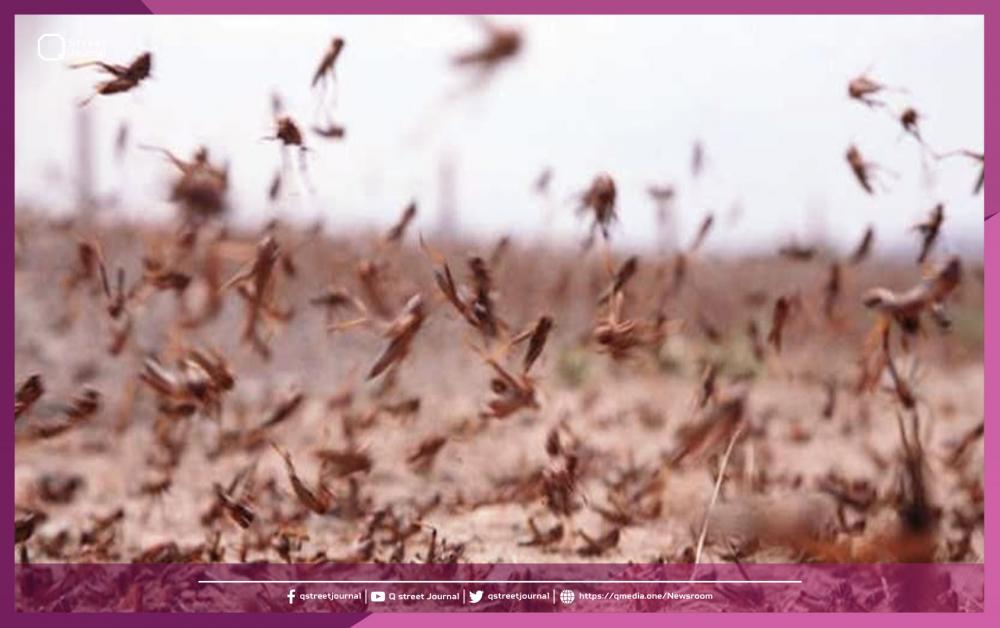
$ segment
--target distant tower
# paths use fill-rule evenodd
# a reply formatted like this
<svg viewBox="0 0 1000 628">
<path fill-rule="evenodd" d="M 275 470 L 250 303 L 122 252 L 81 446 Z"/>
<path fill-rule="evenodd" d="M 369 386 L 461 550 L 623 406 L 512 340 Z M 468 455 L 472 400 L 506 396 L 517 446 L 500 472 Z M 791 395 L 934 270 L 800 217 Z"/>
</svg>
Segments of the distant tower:
<svg viewBox="0 0 1000 628">
<path fill-rule="evenodd" d="M 669 185 L 651 185 L 647 191 L 654 204 L 655 218 L 657 230 L 657 245 L 662 253 L 675 253 L 678 249 L 678 223 L 675 209 L 676 193 L 674 188 Z"/>
<path fill-rule="evenodd" d="M 95 205 L 94 184 L 95 177 L 94 164 L 93 125 L 92 115 L 87 107 L 77 107 L 75 115 L 76 137 L 76 180 L 77 210 L 81 213 L 89 213 L 93 211 Z"/>
<path fill-rule="evenodd" d="M 673 253 L 679 250 L 678 223 L 676 212 L 673 204 L 668 203 L 663 206 L 657 207 L 659 228 L 658 241 L 661 251 Z"/>
<path fill-rule="evenodd" d="M 438 174 L 438 202 L 439 206 L 438 213 L 439 218 L 438 231 L 441 236 L 453 236 L 457 228 L 457 211 L 456 192 L 455 171 L 454 162 L 450 154 L 443 156 L 439 163 Z"/>
</svg>

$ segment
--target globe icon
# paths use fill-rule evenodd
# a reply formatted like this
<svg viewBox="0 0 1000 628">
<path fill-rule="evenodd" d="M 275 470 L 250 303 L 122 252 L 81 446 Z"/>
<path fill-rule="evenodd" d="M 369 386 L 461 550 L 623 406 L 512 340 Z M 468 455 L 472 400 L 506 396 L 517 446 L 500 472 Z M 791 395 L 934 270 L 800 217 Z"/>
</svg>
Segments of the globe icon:
<svg viewBox="0 0 1000 628">
<path fill-rule="evenodd" d="M 573 603 L 575 599 L 575 595 L 574 591 L 570 590 L 564 590 L 560 592 L 560 601 L 564 604 L 569 604 Z"/>
</svg>

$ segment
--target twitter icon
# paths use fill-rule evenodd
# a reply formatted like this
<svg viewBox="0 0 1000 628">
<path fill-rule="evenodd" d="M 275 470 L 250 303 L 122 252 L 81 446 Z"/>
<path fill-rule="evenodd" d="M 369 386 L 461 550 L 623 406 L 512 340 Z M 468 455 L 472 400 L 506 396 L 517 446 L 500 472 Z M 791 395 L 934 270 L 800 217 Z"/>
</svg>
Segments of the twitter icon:
<svg viewBox="0 0 1000 628">
<path fill-rule="evenodd" d="M 469 597 L 470 603 L 474 604 L 478 603 L 482 600 L 483 594 L 482 589 L 477 591 L 469 591 Z"/>
</svg>

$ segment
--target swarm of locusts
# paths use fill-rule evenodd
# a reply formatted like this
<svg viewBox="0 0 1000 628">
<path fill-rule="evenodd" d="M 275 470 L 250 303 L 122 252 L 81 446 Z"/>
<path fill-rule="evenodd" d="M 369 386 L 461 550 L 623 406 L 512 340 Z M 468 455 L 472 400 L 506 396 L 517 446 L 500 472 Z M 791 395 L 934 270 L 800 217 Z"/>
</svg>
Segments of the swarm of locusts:
<svg viewBox="0 0 1000 628">
<path fill-rule="evenodd" d="M 985 157 L 983 153 L 967 149 L 956 149 L 945 151 L 934 150 L 921 133 L 920 122 L 923 116 L 914 106 L 901 98 L 908 97 L 905 89 L 884 84 L 865 73 L 850 80 L 847 91 L 849 98 L 871 109 L 884 112 L 893 118 L 901 133 L 910 137 L 920 148 L 924 156 L 928 156 L 937 162 L 959 156 L 980 164 L 979 173 L 971 188 L 973 194 L 979 194 L 982 190 L 985 178 L 984 172 Z M 856 145 L 851 144 L 846 151 L 846 160 L 858 184 L 869 194 L 876 194 L 875 183 L 877 182 L 884 186 L 884 182 L 877 179 L 879 174 L 892 174 L 876 162 L 870 161 L 864 157 Z M 889 94 L 897 93 L 899 103 L 890 102 Z"/>
<path fill-rule="evenodd" d="M 849 250 L 777 239 L 773 255 L 713 257 L 712 241 L 732 236 L 714 215 L 685 205 L 682 182 L 647 187 L 652 216 L 684 210 L 696 227 L 686 247 L 642 253 L 617 242 L 616 231 L 627 218 L 616 174 L 602 172 L 575 184 L 564 211 L 578 213 L 582 241 L 566 247 L 503 236 L 493 242 L 428 235 L 421 200 L 401 195 L 399 220 L 368 231 L 335 234 L 272 221 L 257 232 L 226 224 L 228 172 L 200 148 L 189 161 L 158 148 L 166 158 L 178 220 L 160 225 L 99 224 L 83 217 L 57 223 L 26 210 L 17 212 L 15 365 L 16 505 L 15 561 L 100 562 L 458 562 L 982 561 L 983 555 L 982 266 L 947 247 L 948 208 L 929 201 L 921 222 L 897 221 L 911 248 L 904 257 L 886 255 L 870 227 Z M 454 64 L 487 75 L 521 50 L 520 32 L 485 22 L 483 46 L 456 54 Z M 343 37 L 331 37 L 309 84 L 329 112 L 339 65 L 350 60 Z M 95 93 L 119 97 L 149 75 L 151 54 L 146 52 L 130 65 L 92 64 L 112 76 Z M 865 76 L 850 82 L 849 96 L 873 110 L 890 109 L 888 96 L 902 93 Z M 306 131 L 276 102 L 273 140 L 305 156 Z M 880 168 L 853 145 L 846 154 L 853 175 L 868 195 L 878 193 Z M 924 146 L 914 109 L 900 113 L 902 128 Z M 692 161 L 692 178 L 708 167 L 700 141 Z M 533 187 L 545 192 L 556 179 L 550 167 Z M 335 139 L 327 118 L 317 135 Z"/>
</svg>

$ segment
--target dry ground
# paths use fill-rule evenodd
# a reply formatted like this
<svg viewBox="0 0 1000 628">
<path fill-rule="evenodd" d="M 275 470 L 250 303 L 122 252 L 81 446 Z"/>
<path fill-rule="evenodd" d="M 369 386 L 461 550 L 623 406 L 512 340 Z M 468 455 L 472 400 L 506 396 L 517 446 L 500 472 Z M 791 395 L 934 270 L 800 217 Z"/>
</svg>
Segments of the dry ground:
<svg viewBox="0 0 1000 628">
<path fill-rule="evenodd" d="M 666 303 L 667 314 L 685 325 L 655 353 L 615 363 L 590 340 L 599 294 L 609 282 L 598 252 L 518 242 L 493 265 L 497 310 L 518 331 L 548 311 L 557 326 L 535 370 L 541 406 L 498 421 L 477 416 L 489 392 L 490 372 L 473 349 L 477 336 L 440 297 L 433 283 L 432 265 L 410 234 L 400 247 L 377 247 L 367 235 L 337 241 L 282 227 L 277 242 L 293 255 L 295 269 L 279 270 L 275 286 L 279 300 L 294 307 L 294 318 L 273 328 L 271 361 L 265 361 L 240 342 L 243 304 L 230 292 L 217 319 L 191 330 L 178 327 L 176 296 L 159 292 L 134 308 L 135 332 L 120 356 L 108 356 L 107 316 L 96 283 L 71 291 L 62 284 L 74 267 L 78 238 L 99 239 L 110 266 L 123 265 L 130 283 L 141 274 L 140 257 L 173 237 L 171 230 L 124 226 L 54 225 L 22 212 L 18 219 L 15 307 L 15 386 L 35 372 L 43 376 L 47 393 L 16 425 L 15 502 L 48 515 L 25 546 L 30 560 L 129 560 L 158 543 L 175 542 L 182 553 L 220 534 L 221 560 L 281 560 L 281 534 L 293 539 L 292 559 L 350 559 L 375 513 L 386 508 L 417 529 L 402 546 L 380 536 L 368 559 L 424 560 L 435 529 L 439 555 L 471 562 L 657 561 L 691 560 L 719 456 L 668 466 L 682 427 L 701 416 L 695 405 L 704 363 L 718 363 L 722 390 L 739 381 L 749 386 L 746 436 L 735 445 L 702 561 L 724 560 L 735 550 L 731 538 L 754 536 L 755 525 L 772 525 L 762 513 L 860 539 L 895 521 L 894 496 L 900 476 L 897 403 L 887 391 L 856 394 L 857 357 L 872 316 L 860 304 L 860 292 L 877 284 L 900 290 L 919 281 L 920 270 L 908 260 L 873 259 L 846 269 L 834 325 L 827 321 L 819 306 L 830 254 L 803 263 L 771 257 L 740 259 L 693 257 L 682 291 Z M 982 306 L 981 266 L 967 258 L 962 285 L 949 307 L 955 324 L 945 335 L 931 325 L 899 360 L 917 384 L 931 500 L 940 510 L 935 559 L 982 561 L 981 440 L 952 465 L 953 448 L 983 420 Z M 217 421 L 196 414 L 185 421 L 187 445 L 175 467 L 153 468 L 155 395 L 137 379 L 145 357 L 155 353 L 167 365 L 189 346 L 213 346 L 228 358 L 237 380 Z M 328 334 L 322 309 L 308 305 L 331 281 L 360 296 L 355 267 L 362 258 L 384 262 L 384 292 L 393 312 L 418 290 L 428 302 L 429 317 L 391 386 L 362 379 L 384 342 L 364 327 Z M 331 480 L 335 506 L 324 516 L 299 507 L 280 458 L 268 445 L 216 453 L 220 433 L 257 425 L 293 386 L 306 395 L 301 409 L 265 435 L 291 453 L 301 476 L 311 485 L 317 479 L 316 449 L 345 447 L 344 420 L 363 420 L 377 406 L 419 396 L 420 409 L 409 417 L 380 412 L 371 424 L 356 430 L 357 446 L 369 454 L 373 467 L 349 480 Z M 545 442 L 554 427 L 581 460 L 573 517 L 559 519 L 531 483 L 553 463 Z M 226 484 L 251 461 L 256 461 L 253 489 L 245 496 L 258 518 L 246 532 L 225 518 L 206 524 L 200 518 L 215 502 L 213 483 Z M 655 513 L 623 525 L 607 515 L 609 482 L 656 473 Z M 799 291 L 805 304 L 789 324 L 780 355 L 768 348 L 763 361 L 757 360 L 744 330 L 752 318 L 766 334 L 775 297 Z M 627 292 L 627 312 L 644 317 L 671 280 L 672 258 L 647 255 Z M 59 416 L 65 403 L 85 385 L 101 392 L 102 408 L 87 422 L 51 439 L 32 439 L 31 425 Z M 821 490 L 828 474 L 865 483 L 877 496 L 867 511 L 844 508 L 845 522 L 837 522 L 837 501 Z M 432 243 L 446 254 L 459 282 L 467 281 L 466 257 L 473 251 L 489 257 L 491 244 L 437 240 Z M 124 508 L 112 540 L 98 551 L 79 538 L 95 519 Z M 425 437 L 448 437 L 428 470 L 414 469 L 405 459 Z M 253 253 L 254 234 L 236 234 L 221 275 L 228 279 Z M 37 490 L 42 476 L 83 481 L 66 503 L 55 503 Z M 557 543 L 527 546 L 529 516 L 546 530 L 562 521 L 568 530 Z M 742 560 L 784 560 L 804 557 L 788 548 L 750 545 Z M 621 526 L 619 543 L 596 555 L 582 555 L 583 534 L 596 538 Z M 170 476 L 170 489 L 157 498 L 141 495 L 142 484 Z M 828 384 L 837 390 L 831 415 L 824 418 Z M 185 298 L 197 303 L 201 286 L 197 277 Z M 197 276 L 198 256 L 185 269 Z"/>
</svg>

